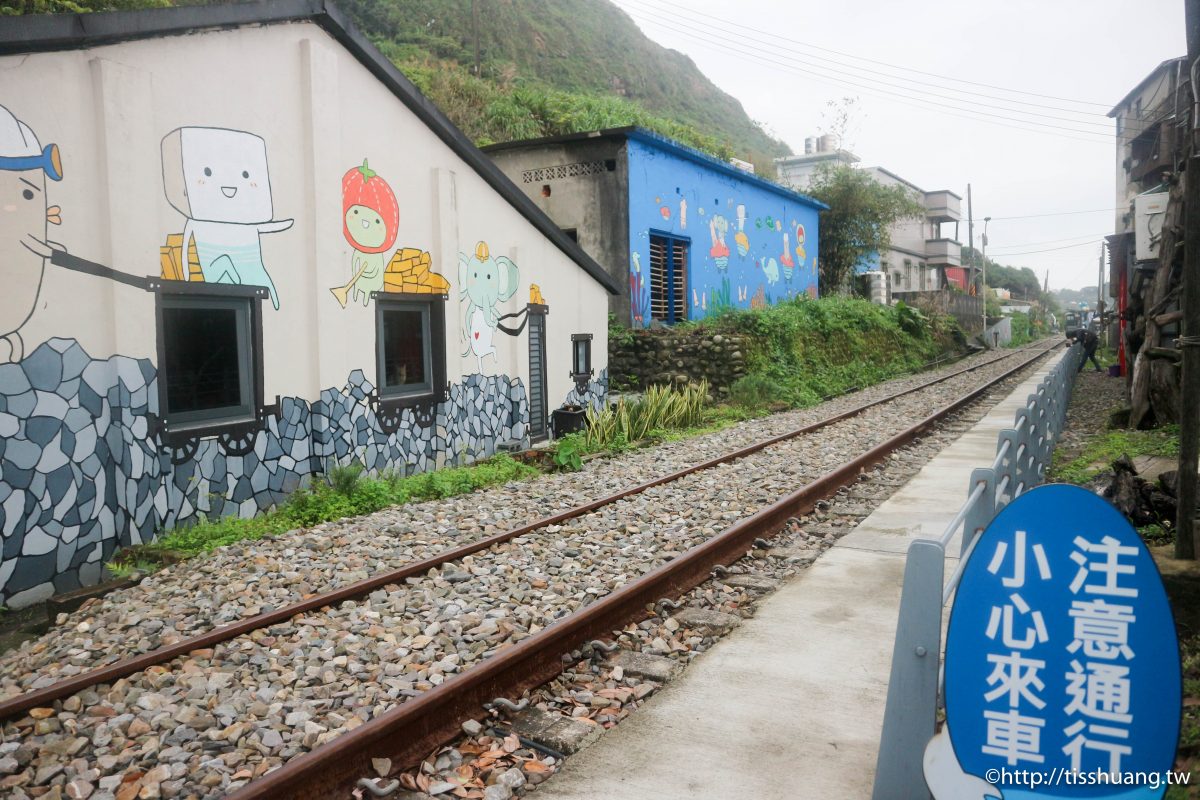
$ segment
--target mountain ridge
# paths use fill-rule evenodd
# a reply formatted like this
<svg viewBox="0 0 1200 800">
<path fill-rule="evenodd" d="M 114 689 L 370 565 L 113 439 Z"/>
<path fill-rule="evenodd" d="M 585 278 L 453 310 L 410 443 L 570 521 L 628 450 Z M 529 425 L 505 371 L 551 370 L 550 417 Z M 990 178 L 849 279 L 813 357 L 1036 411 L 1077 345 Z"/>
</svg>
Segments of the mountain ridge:
<svg viewBox="0 0 1200 800">
<path fill-rule="evenodd" d="M 724 156 L 734 155 L 773 175 L 773 158 L 791 153 L 787 144 L 770 136 L 748 116 L 738 100 L 716 86 L 686 54 L 660 46 L 644 35 L 630 16 L 606 0 L 338 0 L 357 26 L 424 89 L 429 85 L 422 70 L 447 62 L 507 93 L 521 89 L 615 98 L 634 104 L 647 114 L 680 123 L 724 144 Z M 479 72 L 475 74 L 476 32 L 478 36 Z"/>
</svg>

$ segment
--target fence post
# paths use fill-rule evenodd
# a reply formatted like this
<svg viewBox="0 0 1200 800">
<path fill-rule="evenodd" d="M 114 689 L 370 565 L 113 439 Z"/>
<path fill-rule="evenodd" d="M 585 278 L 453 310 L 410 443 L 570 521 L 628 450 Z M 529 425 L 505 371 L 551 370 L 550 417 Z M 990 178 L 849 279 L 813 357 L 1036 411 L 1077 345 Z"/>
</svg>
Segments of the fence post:
<svg viewBox="0 0 1200 800">
<path fill-rule="evenodd" d="M 996 511 L 998 512 L 1013 498 L 1018 478 L 1016 472 L 1017 451 L 1020 445 L 1019 435 L 1015 430 L 1007 429 L 1000 432 L 998 438 L 997 451 L 1002 450 L 1006 441 L 1010 445 L 997 467 L 997 487 L 1004 476 L 1008 478 L 1007 489 L 1001 494 L 998 490 Z"/>
<path fill-rule="evenodd" d="M 873 800 L 930 800 L 923 773 L 924 748 L 935 732 L 941 640 L 944 551 L 939 542 L 917 539 L 908 547 L 898 623 L 888 687 L 886 707 L 872 795 Z"/>
<path fill-rule="evenodd" d="M 1039 384 L 1038 392 L 1029 396 L 1028 407 L 1030 407 L 1029 417 L 1031 424 L 1031 434 L 1030 438 L 1032 451 L 1031 476 L 1035 486 L 1042 482 L 1045 460 L 1049 445 L 1048 423 L 1044 390 L 1044 384 Z"/>
<path fill-rule="evenodd" d="M 1016 490 L 1018 485 L 1023 493 L 1030 488 L 1030 469 L 1032 457 L 1031 438 L 1032 421 L 1027 410 L 1023 407 L 1015 415 L 1014 429 L 1018 434 L 1018 442 L 1017 457 L 1015 461 L 1015 476 L 1016 484 L 1014 488 L 1013 498 L 1017 497 Z"/>
<path fill-rule="evenodd" d="M 968 496 L 981 481 L 986 486 L 978 501 L 966 514 L 963 525 L 962 545 L 959 558 L 964 557 L 973 540 L 984 530 L 996 513 L 996 473 L 990 468 L 976 468 L 971 473 Z"/>
</svg>

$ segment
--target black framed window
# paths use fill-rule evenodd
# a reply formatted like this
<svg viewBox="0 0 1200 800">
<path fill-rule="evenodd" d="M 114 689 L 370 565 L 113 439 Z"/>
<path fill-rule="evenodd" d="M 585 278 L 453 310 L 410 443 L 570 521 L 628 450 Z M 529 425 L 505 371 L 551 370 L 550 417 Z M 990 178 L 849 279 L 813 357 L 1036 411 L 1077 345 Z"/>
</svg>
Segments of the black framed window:
<svg viewBox="0 0 1200 800">
<path fill-rule="evenodd" d="M 393 298 L 381 293 L 375 295 L 377 344 L 376 357 L 378 394 L 381 400 L 404 401 L 421 401 L 438 395 L 445 382 L 445 359 L 444 298 L 440 295 L 396 294 Z"/>
<path fill-rule="evenodd" d="M 249 422 L 257 419 L 262 393 L 262 374 L 257 353 L 261 351 L 261 317 L 257 292 L 224 291 L 235 287 L 221 287 L 222 291 L 206 292 L 197 284 L 198 291 L 172 291 L 159 294 L 159 372 L 160 412 L 171 429 L 193 431 Z"/>
<path fill-rule="evenodd" d="M 572 378 L 588 377 L 592 374 L 591 349 L 593 334 L 572 334 Z"/>
</svg>

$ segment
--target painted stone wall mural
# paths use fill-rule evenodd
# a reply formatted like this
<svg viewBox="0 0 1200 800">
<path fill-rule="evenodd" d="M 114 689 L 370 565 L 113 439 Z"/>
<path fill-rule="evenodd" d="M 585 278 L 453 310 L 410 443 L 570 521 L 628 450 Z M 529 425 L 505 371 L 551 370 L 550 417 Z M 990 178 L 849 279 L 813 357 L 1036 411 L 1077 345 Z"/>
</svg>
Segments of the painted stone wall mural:
<svg viewBox="0 0 1200 800">
<path fill-rule="evenodd" d="M 275 220 L 265 141 L 254 133 L 209 127 L 181 127 L 166 135 L 161 144 L 164 188 L 169 203 L 187 219 L 181 236 L 169 236 L 163 265 L 173 264 L 179 279 L 196 280 L 193 263 L 204 281 L 267 287 L 274 309 L 281 307 L 277 290 L 263 262 L 260 239 L 261 234 L 285 231 L 292 227 L 294 219 Z"/>
<path fill-rule="evenodd" d="M 350 299 L 367 306 L 372 292 L 396 292 L 420 294 L 447 294 L 450 285 L 443 276 L 432 271 L 432 259 L 427 251 L 406 247 L 397 249 L 385 267 L 385 254 L 394 244 L 398 235 L 399 209 L 396 197 L 389 184 L 368 166 L 368 159 L 364 159 L 362 166 L 347 170 L 342 181 L 343 211 L 343 235 L 353 249 L 351 264 L 351 279 L 342 286 L 332 287 L 330 291 L 344 309 Z"/>
<path fill-rule="evenodd" d="M 3 266 L 3 289 L 0 293 L 0 363 L 20 361 L 26 348 L 19 332 L 35 311 L 42 283 L 46 261 L 56 249 L 63 250 L 63 246 L 48 240 L 48 224 L 61 224 L 60 207 L 49 204 L 46 188 L 46 178 L 56 181 L 63 179 L 61 158 L 57 145 L 49 144 L 42 148 L 35 133 L 6 108 L 0 105 L 0 262 Z"/>
<path fill-rule="evenodd" d="M 460 302 L 464 304 L 462 335 L 467 346 L 462 355 L 473 353 L 478 361 L 478 372 L 483 374 L 484 357 L 491 356 L 493 361 L 498 361 L 493 339 L 497 329 L 511 336 L 519 335 L 525 325 L 527 308 L 513 314 L 500 315 L 497 309 L 498 304 L 511 298 L 516 292 L 520 276 L 518 267 L 512 260 L 504 256 L 492 257 L 485 241 L 479 241 L 472 255 L 459 253 L 459 282 Z M 522 317 L 521 325 L 516 328 L 503 325 L 501 320 Z"/>
<path fill-rule="evenodd" d="M 384 428 L 369 399 L 376 389 L 359 368 L 351 371 L 345 383 L 323 389 L 318 398 L 282 397 L 277 415 L 268 416 L 249 453 L 229 451 L 216 437 L 204 438 L 188 458 L 176 461 L 153 425 L 158 413 L 157 371 L 150 360 L 125 357 L 92 358 L 75 340 L 52 338 L 36 347 L 20 364 L 0 364 L 0 415 L 0 604 L 15 609 L 101 580 L 102 565 L 118 548 L 148 542 L 165 529 L 226 516 L 247 517 L 285 501 L 288 495 L 331 464 L 357 459 L 373 472 L 385 469 L 419 472 L 493 456 L 499 444 L 523 440 L 529 413 L 526 385 L 518 378 L 473 375 L 451 385 L 447 398 L 437 404 L 433 425 L 421 425 L 411 409 L 403 410 L 396 429 Z"/>
</svg>

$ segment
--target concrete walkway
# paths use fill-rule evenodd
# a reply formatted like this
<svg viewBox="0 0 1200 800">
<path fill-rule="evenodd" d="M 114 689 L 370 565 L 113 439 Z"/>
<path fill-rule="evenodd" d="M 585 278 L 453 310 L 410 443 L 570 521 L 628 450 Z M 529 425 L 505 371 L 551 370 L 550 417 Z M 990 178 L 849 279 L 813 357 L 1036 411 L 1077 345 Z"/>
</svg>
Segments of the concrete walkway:
<svg viewBox="0 0 1200 800">
<path fill-rule="evenodd" d="M 965 499 L 971 468 L 992 463 L 999 431 L 1012 425 L 1014 414 L 1059 357 L 1059 353 L 928 465 L 806 570 L 765 601 L 754 618 L 746 621 L 631 717 L 567 762 L 565 769 L 537 791 L 538 800 L 727 800 L 734 797 L 761 800 L 861 800 L 870 797 L 887 688 L 906 550 L 912 538 L 939 537 Z M 955 540 L 947 551 L 956 555 L 960 546 Z M 948 558 L 947 577 L 957 559 Z"/>
</svg>

